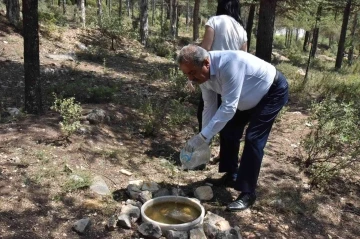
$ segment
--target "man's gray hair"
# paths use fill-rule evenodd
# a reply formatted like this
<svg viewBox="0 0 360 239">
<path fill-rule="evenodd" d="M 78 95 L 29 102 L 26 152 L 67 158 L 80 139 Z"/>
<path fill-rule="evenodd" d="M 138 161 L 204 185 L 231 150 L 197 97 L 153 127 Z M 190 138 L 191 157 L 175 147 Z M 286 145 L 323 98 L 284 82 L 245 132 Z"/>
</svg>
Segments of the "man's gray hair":
<svg viewBox="0 0 360 239">
<path fill-rule="evenodd" d="M 188 44 L 190 45 L 185 46 L 181 49 L 177 59 L 178 64 L 188 63 L 192 63 L 197 66 L 200 67 L 202 67 L 204 60 L 209 57 L 209 53 L 203 48 L 199 46 L 192 44 Z"/>
</svg>

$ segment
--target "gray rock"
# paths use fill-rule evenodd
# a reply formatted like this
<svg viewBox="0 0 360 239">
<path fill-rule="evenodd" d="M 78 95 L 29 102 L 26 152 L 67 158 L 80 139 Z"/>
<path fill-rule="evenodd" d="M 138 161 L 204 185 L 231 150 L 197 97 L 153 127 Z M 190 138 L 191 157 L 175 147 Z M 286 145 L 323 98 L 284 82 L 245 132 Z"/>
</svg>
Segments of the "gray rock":
<svg viewBox="0 0 360 239">
<path fill-rule="evenodd" d="M 73 227 L 73 230 L 81 234 L 83 234 L 88 227 L 89 227 L 90 223 L 90 219 L 88 218 L 83 218 L 85 219 L 81 219 L 74 223 L 72 229 Z"/>
<path fill-rule="evenodd" d="M 106 112 L 104 110 L 100 109 L 93 109 L 86 117 L 87 120 L 92 124 L 98 124 L 104 122 L 106 118 Z"/>
<path fill-rule="evenodd" d="M 75 60 L 73 56 L 65 54 L 58 54 L 60 55 L 53 54 L 49 54 L 47 55 L 46 56 L 46 57 L 52 59 L 52 60 L 61 61 L 73 61 Z"/>
<path fill-rule="evenodd" d="M 143 190 L 141 191 L 147 191 L 154 192 L 159 190 L 160 188 L 160 186 L 155 182 L 144 182 L 141 189 Z"/>
<path fill-rule="evenodd" d="M 142 191 L 138 196 L 138 200 L 143 203 L 145 203 L 147 201 L 152 199 L 152 193 L 149 191 Z"/>
<path fill-rule="evenodd" d="M 115 230 L 116 226 L 118 222 L 118 216 L 114 215 L 112 216 L 108 219 L 108 221 L 106 227 L 107 229 L 111 231 L 114 230 Z"/>
<path fill-rule="evenodd" d="M 204 232 L 208 239 L 215 239 L 217 234 L 218 234 L 219 230 L 217 227 L 211 224 L 207 223 L 203 223 L 203 228 Z"/>
<path fill-rule="evenodd" d="M 242 239 L 242 238 L 239 227 L 235 227 L 233 228 L 232 228 L 228 230 L 219 232 L 216 237 L 216 239 Z"/>
<path fill-rule="evenodd" d="M 208 211 L 204 219 L 204 223 L 208 223 L 213 226 L 217 228 L 218 230 L 223 231 L 231 229 L 229 222 L 222 217 L 209 211 Z"/>
<path fill-rule="evenodd" d="M 131 199 L 137 200 L 138 197 L 141 192 L 141 190 L 137 185 L 133 184 L 129 184 L 127 187 L 127 192 Z"/>
<path fill-rule="evenodd" d="M 77 129 L 77 131 L 78 133 L 83 135 L 87 134 L 87 129 L 85 127 L 81 127 Z"/>
<path fill-rule="evenodd" d="M 14 107 L 12 108 L 13 107 L 9 107 L 8 109 L 7 107 L 7 112 L 11 115 L 9 116 L 15 117 L 19 116 L 21 114 L 20 110 Z"/>
<path fill-rule="evenodd" d="M 201 228 L 195 228 L 191 230 L 190 231 L 190 239 L 207 239 L 203 229 Z"/>
<path fill-rule="evenodd" d="M 166 188 L 160 188 L 158 191 L 153 193 L 153 197 L 155 198 L 158 197 L 171 195 L 170 191 Z"/>
<path fill-rule="evenodd" d="M 162 236 L 162 232 L 160 227 L 157 225 L 147 222 L 146 223 L 142 223 L 139 227 L 138 230 L 140 234 L 148 238 L 151 238 L 156 239 L 161 237 Z"/>
<path fill-rule="evenodd" d="M 126 229 L 130 229 L 132 227 L 129 215 L 125 214 L 121 214 L 120 216 L 119 214 L 117 225 L 122 228 Z"/>
<path fill-rule="evenodd" d="M 90 187 L 91 190 L 96 193 L 100 195 L 109 195 L 111 193 L 107 185 L 103 179 L 99 176 L 95 176 L 93 180 L 93 182 L 91 186 Z"/>
<path fill-rule="evenodd" d="M 164 237 L 165 235 L 166 239 L 188 239 L 189 237 L 189 233 L 186 231 L 179 231 L 169 230 L 164 232 Z"/>
<path fill-rule="evenodd" d="M 137 186 L 137 187 L 140 191 L 144 182 L 142 181 L 144 180 L 133 180 L 129 181 L 128 185 L 133 185 Z"/>
<path fill-rule="evenodd" d="M 135 206 L 131 205 L 126 205 L 121 208 L 121 214 L 125 214 L 129 216 L 133 222 L 136 222 L 140 217 L 141 213 L 139 208 Z"/>
<path fill-rule="evenodd" d="M 140 210 L 142 206 L 142 203 L 141 202 L 136 200 L 129 199 L 124 203 L 127 205 L 132 205 L 138 207 Z"/>
<path fill-rule="evenodd" d="M 179 189 L 174 187 L 172 188 L 171 189 L 171 194 L 175 196 L 186 196 L 182 189 Z"/>
<path fill-rule="evenodd" d="M 77 48 L 81 49 L 79 50 L 87 51 L 88 49 L 83 43 L 77 42 L 79 43 L 76 43 Z"/>
<path fill-rule="evenodd" d="M 213 197 L 213 192 L 211 187 L 209 186 L 202 186 L 200 188 L 199 186 L 196 190 L 195 189 L 194 196 L 200 200 L 211 200 Z"/>
</svg>

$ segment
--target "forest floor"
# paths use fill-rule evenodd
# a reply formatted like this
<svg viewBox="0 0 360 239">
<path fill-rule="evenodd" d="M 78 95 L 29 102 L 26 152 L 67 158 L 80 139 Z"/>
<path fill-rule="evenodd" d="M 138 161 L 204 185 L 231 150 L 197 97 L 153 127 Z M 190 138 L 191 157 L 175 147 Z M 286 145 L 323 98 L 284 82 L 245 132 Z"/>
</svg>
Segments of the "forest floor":
<svg viewBox="0 0 360 239">
<path fill-rule="evenodd" d="M 116 101 L 104 103 L 81 103 L 85 113 L 95 108 L 104 109 L 111 118 L 110 122 L 97 125 L 84 124 L 84 133 L 72 135 L 68 143 L 55 143 L 60 138 L 59 115 L 46 107 L 46 112 L 41 116 L 22 115 L 18 118 L 0 122 L 0 239 L 41 238 L 138 238 L 134 230 L 119 229 L 111 232 L 104 229 L 108 218 L 119 210 L 126 197 L 125 190 L 129 180 L 138 179 L 157 182 L 164 187 L 173 187 L 179 174 L 181 189 L 190 196 L 195 188 L 202 185 L 207 177 L 220 177 L 216 165 L 208 165 L 204 170 L 184 172 L 177 170 L 179 150 L 189 136 L 195 132 L 196 118 L 194 113 L 190 122 L 175 129 L 163 127 L 154 137 L 147 137 L 138 129 L 144 115 L 132 104 L 138 97 L 155 96 L 166 101 L 169 95 L 169 83 L 163 78 L 149 80 L 156 70 L 172 68 L 171 60 L 150 54 L 136 41 L 122 38 L 115 50 L 107 54 L 105 62 L 98 53 L 89 57 L 77 49 L 76 44 L 80 42 L 87 46 L 99 43 L 101 37 L 97 31 L 88 31 L 77 29 L 67 29 L 58 37 L 47 38 L 42 36 L 40 40 L 40 57 L 42 74 L 47 74 L 44 84 L 62 83 L 61 88 L 77 81 L 108 85 L 119 84 Z M 244 238 L 360 238 L 360 186 L 358 181 L 337 179 L 326 191 L 310 187 L 308 177 L 303 173 L 296 161 L 299 155 L 299 142 L 309 130 L 306 123 L 308 119 L 307 110 L 294 103 L 290 98 L 289 106 L 274 126 L 266 148 L 258 185 L 258 199 L 251 209 L 241 212 L 231 213 L 224 210 L 226 205 L 237 196 L 237 192 L 229 188 L 213 187 L 214 197 L 211 201 L 202 202 L 206 209 L 223 217 L 233 226 L 239 226 Z M 0 19 L 0 95 L 2 111 L 8 107 L 21 107 L 23 103 L 23 41 L 21 35 L 8 26 L 2 13 Z M 67 190 L 69 175 L 63 168 L 70 168 L 79 175 L 102 176 L 112 192 L 116 192 L 121 197 L 96 197 L 89 189 Z M 73 222 L 88 216 L 93 223 L 85 235 L 79 235 L 71 229 Z M 61 61 L 50 59 L 47 54 L 68 54 L 73 52 L 78 58 L 74 61 Z M 121 168 L 132 172 L 131 177 L 120 173 Z M 216 156 L 219 148 L 214 144 L 212 155 Z M 195 109 L 195 104 L 188 107 Z"/>
</svg>

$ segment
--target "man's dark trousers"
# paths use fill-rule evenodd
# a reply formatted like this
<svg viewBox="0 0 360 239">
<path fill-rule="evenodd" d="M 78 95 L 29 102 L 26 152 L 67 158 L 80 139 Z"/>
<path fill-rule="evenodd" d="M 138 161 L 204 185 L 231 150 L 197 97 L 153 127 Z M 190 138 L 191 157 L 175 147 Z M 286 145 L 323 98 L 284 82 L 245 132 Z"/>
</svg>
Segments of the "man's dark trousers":
<svg viewBox="0 0 360 239">
<path fill-rule="evenodd" d="M 244 192 L 255 192 L 256 187 L 264 152 L 265 146 L 273 124 L 277 115 L 282 108 L 288 101 L 288 84 L 285 78 L 279 71 L 276 79 L 270 88 L 268 92 L 256 106 L 250 110 L 240 111 L 238 109 L 234 116 L 226 125 L 222 130 L 220 136 L 220 155 L 219 172 L 237 173 L 237 179 L 235 185 L 236 190 Z M 239 143 L 245 127 L 249 122 L 245 137 L 245 143 L 239 167 L 238 166 Z"/>
</svg>

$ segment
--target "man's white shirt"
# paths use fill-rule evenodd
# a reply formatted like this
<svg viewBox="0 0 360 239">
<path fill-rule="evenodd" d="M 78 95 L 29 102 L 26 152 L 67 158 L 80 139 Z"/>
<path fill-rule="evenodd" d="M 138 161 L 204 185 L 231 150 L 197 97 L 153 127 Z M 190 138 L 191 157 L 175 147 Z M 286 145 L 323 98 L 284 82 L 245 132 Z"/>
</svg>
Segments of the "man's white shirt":
<svg viewBox="0 0 360 239">
<path fill-rule="evenodd" d="M 210 139 L 221 130 L 234 115 L 237 108 L 241 111 L 250 109 L 256 106 L 268 91 L 272 84 L 276 74 L 276 70 L 274 66 L 267 62 L 250 54 L 243 51 L 209 51 L 210 59 L 210 79 L 204 83 L 200 85 L 204 102 L 204 107 L 202 121 L 202 129 L 201 133 L 205 138 Z M 221 95 L 222 104 L 218 109 L 217 94 Z"/>
</svg>

